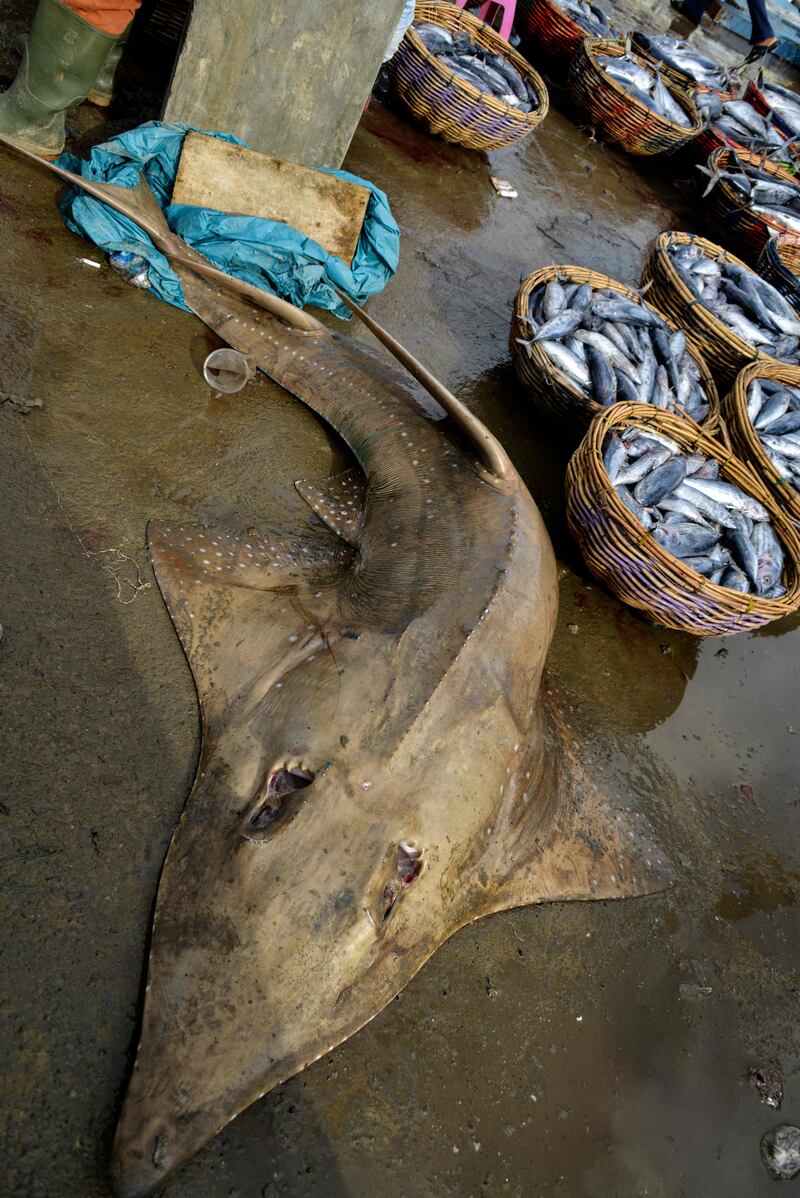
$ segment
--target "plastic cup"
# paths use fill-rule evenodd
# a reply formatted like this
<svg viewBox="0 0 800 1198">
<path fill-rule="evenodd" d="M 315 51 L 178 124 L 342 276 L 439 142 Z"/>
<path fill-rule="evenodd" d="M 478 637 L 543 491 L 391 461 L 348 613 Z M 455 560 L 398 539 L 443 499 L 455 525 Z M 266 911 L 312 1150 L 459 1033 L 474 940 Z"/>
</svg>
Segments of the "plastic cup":
<svg viewBox="0 0 800 1198">
<path fill-rule="evenodd" d="M 216 391 L 226 393 L 235 393 L 242 389 L 254 376 L 255 370 L 249 359 L 238 351 L 230 348 L 220 348 L 209 354 L 203 365 L 203 372 L 206 382 Z"/>
</svg>

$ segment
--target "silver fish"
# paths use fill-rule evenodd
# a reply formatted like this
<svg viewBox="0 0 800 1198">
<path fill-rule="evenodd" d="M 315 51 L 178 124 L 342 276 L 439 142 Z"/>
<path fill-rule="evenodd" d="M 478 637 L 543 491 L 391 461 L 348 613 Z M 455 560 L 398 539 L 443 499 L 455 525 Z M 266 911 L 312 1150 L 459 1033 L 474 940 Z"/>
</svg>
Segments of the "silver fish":
<svg viewBox="0 0 800 1198">
<path fill-rule="evenodd" d="M 653 535 L 660 545 L 675 556 L 683 558 L 695 556 L 710 548 L 718 542 L 719 534 L 714 530 L 688 522 L 676 524 L 660 524 L 653 531 Z"/>
<path fill-rule="evenodd" d="M 612 483 L 616 481 L 620 470 L 627 457 L 625 446 L 617 435 L 613 434 L 609 439 L 608 444 L 604 451 L 603 460 L 606 471 Z"/>
<path fill-rule="evenodd" d="M 763 595 L 774 588 L 780 581 L 784 563 L 784 554 L 780 543 L 769 522 L 760 522 L 755 525 L 752 534 L 752 544 L 756 557 L 756 585 L 759 593 Z"/>
<path fill-rule="evenodd" d="M 726 506 L 705 493 L 700 488 L 690 486 L 692 476 L 687 476 L 685 481 L 676 487 L 674 494 L 679 498 L 693 504 L 703 516 L 724 528 L 736 528 L 736 522 L 731 516 Z"/>
<path fill-rule="evenodd" d="M 685 479 L 685 486 L 706 495 L 724 505 L 729 509 L 740 512 L 754 520 L 768 520 L 768 510 L 757 500 L 741 491 L 738 487 L 723 480 L 700 478 L 695 475 Z"/>
<path fill-rule="evenodd" d="M 539 343 L 543 349 L 558 368 L 562 370 L 574 381 L 584 387 L 588 386 L 590 382 L 590 377 L 588 369 L 578 357 L 556 341 L 544 341 Z"/>
<path fill-rule="evenodd" d="M 617 481 L 621 484 L 631 486 L 641 480 L 655 468 L 659 467 L 669 459 L 671 455 L 665 448 L 657 446 L 647 452 L 624 468 L 618 470 Z"/>
<path fill-rule="evenodd" d="M 637 483 L 633 491 L 635 499 L 644 506 L 650 506 L 658 503 L 662 499 L 673 492 L 686 476 L 686 467 L 685 460 L 681 457 L 673 457 L 654 469 Z"/>
<path fill-rule="evenodd" d="M 750 593 L 750 584 L 748 579 L 744 573 L 735 566 L 731 566 L 725 572 L 722 577 L 722 585 L 732 590 L 745 594 Z"/>
</svg>

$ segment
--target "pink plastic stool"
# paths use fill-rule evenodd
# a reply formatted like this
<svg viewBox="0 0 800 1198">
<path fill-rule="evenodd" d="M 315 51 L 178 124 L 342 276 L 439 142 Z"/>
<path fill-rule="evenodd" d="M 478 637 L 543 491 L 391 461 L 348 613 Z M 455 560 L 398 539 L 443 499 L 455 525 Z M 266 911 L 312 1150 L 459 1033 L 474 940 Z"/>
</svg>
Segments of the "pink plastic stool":
<svg viewBox="0 0 800 1198">
<path fill-rule="evenodd" d="M 516 0 L 486 0 L 477 14 L 478 18 L 486 23 L 492 25 L 498 12 L 502 12 L 502 20 L 499 31 L 501 37 L 508 41 L 512 31 L 516 5 Z M 468 0 L 455 0 L 456 6 L 460 8 L 464 8 Z"/>
</svg>

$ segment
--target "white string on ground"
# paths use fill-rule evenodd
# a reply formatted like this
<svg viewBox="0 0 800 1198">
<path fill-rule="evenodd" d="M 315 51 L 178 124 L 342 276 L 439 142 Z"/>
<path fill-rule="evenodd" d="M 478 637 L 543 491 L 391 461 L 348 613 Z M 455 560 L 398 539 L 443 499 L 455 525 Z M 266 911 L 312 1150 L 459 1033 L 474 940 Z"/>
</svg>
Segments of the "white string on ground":
<svg viewBox="0 0 800 1198">
<path fill-rule="evenodd" d="M 42 459 L 35 446 L 28 430 L 23 427 L 23 431 L 28 440 L 32 454 L 52 490 L 59 508 L 70 531 L 75 538 L 87 559 L 100 565 L 101 569 L 114 580 L 116 587 L 116 599 L 125 606 L 132 603 L 141 592 L 151 589 L 152 583 L 142 579 L 141 568 L 136 560 L 119 547 L 95 551 L 88 548 L 63 504 L 60 494 Z M 127 562 L 134 568 L 135 578 L 123 576 L 122 571 L 127 568 Z"/>
</svg>

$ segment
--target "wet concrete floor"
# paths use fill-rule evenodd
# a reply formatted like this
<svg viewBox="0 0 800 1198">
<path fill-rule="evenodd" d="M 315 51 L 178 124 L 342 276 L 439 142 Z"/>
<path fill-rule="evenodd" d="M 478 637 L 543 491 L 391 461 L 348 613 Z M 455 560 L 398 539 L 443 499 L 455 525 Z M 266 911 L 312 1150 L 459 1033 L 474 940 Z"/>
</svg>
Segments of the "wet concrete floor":
<svg viewBox="0 0 800 1198">
<path fill-rule="evenodd" d="M 514 381 L 506 344 L 513 295 L 522 274 L 546 262 L 578 262 L 635 283 L 647 241 L 664 227 L 702 228 L 684 162 L 635 162 L 602 145 L 556 108 L 533 139 L 485 158 L 432 140 L 378 104 L 367 112 L 346 164 L 386 188 L 404 235 L 398 276 L 369 308 L 499 433 L 543 510 L 561 563 L 561 610 L 548 668 L 569 698 L 599 775 L 612 793 L 634 799 L 651 819 L 679 874 L 672 893 L 644 900 L 545 906 L 492 917 L 454 936 L 389 1008 L 349 1042 L 247 1110 L 165 1188 L 166 1198 L 383 1198 L 389 1194 L 593 1198 L 759 1198 L 775 1191 L 759 1160 L 759 1137 L 780 1121 L 800 1123 L 800 979 L 798 975 L 800 618 L 789 619 L 753 636 L 701 641 L 650 625 L 593 583 L 565 529 L 561 484 L 570 449 L 540 422 Z M 346 455 L 310 413 L 263 377 L 231 399 L 213 396 L 198 369 L 214 340 L 196 321 L 76 259 L 102 256 L 63 228 L 51 178 L 4 153 L 0 170 L 0 332 L 4 369 L 43 404 L 26 415 L 0 410 L 2 793 L 0 811 L 4 1020 L 0 1194 L 24 1198 L 106 1198 L 109 1149 L 134 1043 L 148 925 L 163 854 L 189 789 L 198 753 L 198 715 L 192 681 L 144 553 L 146 521 L 156 516 L 243 526 L 308 519 L 291 481 L 333 470 Z M 783 1110 L 768 1110 L 746 1080 L 750 1067 L 778 1061 L 787 1081 Z M 513 180 L 520 198 L 500 200 L 488 181 L 493 173 Z M 92 138 L 100 118 L 88 109 L 75 117 L 79 131 Z"/>
</svg>

